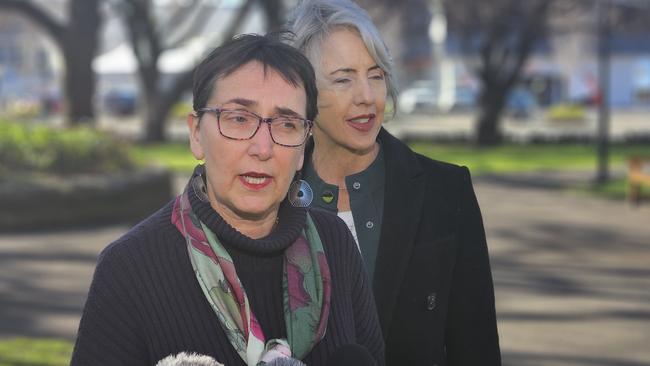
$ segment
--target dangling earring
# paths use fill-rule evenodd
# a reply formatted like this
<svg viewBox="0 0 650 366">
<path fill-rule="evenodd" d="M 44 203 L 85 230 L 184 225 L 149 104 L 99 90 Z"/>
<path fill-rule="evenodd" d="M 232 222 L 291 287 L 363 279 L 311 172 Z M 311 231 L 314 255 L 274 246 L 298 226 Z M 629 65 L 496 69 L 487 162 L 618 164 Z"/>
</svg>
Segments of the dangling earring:
<svg viewBox="0 0 650 366">
<path fill-rule="evenodd" d="M 203 202 L 209 202 L 210 200 L 207 194 L 207 190 L 204 179 L 202 173 L 200 173 L 191 178 L 191 183 L 195 194 L 198 199 Z"/>
<path fill-rule="evenodd" d="M 305 181 L 300 178 L 300 172 L 298 171 L 294 180 L 290 186 L 288 193 L 288 199 L 292 206 L 304 208 L 309 206 L 312 202 L 313 198 L 313 191 L 309 184 Z"/>
</svg>

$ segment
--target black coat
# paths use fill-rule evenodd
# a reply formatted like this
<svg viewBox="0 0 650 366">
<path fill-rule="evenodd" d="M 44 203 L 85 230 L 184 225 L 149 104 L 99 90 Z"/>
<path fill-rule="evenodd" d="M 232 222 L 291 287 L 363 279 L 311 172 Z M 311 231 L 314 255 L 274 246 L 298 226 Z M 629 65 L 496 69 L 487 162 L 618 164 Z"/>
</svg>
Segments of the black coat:
<svg viewBox="0 0 650 366">
<path fill-rule="evenodd" d="M 493 366 L 501 364 L 495 313 L 493 286 L 485 236 L 480 210 L 473 189 L 468 168 L 432 160 L 416 153 L 382 128 L 378 137 L 383 149 L 386 176 L 383 217 L 373 287 L 380 323 L 386 343 L 386 366 L 424 365 L 429 366 Z M 313 150 L 313 140 L 306 148 L 306 164 Z"/>
<path fill-rule="evenodd" d="M 386 342 L 387 365 L 487 366 L 501 365 L 496 322 L 493 286 L 484 229 L 480 211 L 473 189 L 468 168 L 432 160 L 414 152 L 403 143 L 382 129 L 378 137 L 383 149 L 386 168 L 384 212 L 373 286 L 380 322 Z"/>
</svg>

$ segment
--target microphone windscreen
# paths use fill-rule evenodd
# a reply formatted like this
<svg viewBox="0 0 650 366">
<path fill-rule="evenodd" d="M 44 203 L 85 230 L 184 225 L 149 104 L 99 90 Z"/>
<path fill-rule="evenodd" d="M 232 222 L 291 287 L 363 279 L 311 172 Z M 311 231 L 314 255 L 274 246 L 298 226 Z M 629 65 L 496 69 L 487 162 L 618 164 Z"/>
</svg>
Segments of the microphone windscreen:
<svg viewBox="0 0 650 366">
<path fill-rule="evenodd" d="M 176 355 L 171 355 L 159 361 L 155 366 L 225 366 L 214 359 L 208 356 L 191 353 L 187 353 L 183 352 Z"/>
<path fill-rule="evenodd" d="M 367 349 L 361 345 L 353 344 L 349 344 L 340 347 L 331 354 L 327 363 L 328 366 L 376 366 L 377 364 L 375 360 Z"/>
</svg>

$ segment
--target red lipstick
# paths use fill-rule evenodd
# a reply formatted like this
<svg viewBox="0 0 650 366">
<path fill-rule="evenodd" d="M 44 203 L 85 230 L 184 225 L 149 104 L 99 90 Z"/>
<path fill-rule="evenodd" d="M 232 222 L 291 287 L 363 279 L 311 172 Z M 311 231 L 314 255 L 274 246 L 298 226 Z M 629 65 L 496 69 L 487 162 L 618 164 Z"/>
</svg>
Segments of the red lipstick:
<svg viewBox="0 0 650 366">
<path fill-rule="evenodd" d="M 376 114 L 364 114 L 362 115 L 358 115 L 350 118 L 346 120 L 348 124 L 353 128 L 361 132 L 367 132 L 371 130 L 374 126 L 376 119 Z"/>
<path fill-rule="evenodd" d="M 247 188 L 251 190 L 261 190 L 267 186 L 271 183 L 273 178 L 271 176 L 264 173 L 254 172 L 247 172 L 238 176 L 239 179 L 242 184 Z"/>
</svg>

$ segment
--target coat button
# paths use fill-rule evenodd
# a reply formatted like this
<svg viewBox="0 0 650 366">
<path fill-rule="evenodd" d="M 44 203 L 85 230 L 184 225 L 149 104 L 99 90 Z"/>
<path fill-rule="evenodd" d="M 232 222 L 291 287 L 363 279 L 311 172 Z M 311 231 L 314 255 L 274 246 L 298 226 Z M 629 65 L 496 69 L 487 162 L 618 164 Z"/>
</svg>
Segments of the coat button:
<svg viewBox="0 0 650 366">
<path fill-rule="evenodd" d="M 353 188 L 356 190 L 360 189 L 361 185 L 359 182 L 354 182 L 353 184 Z"/>
<path fill-rule="evenodd" d="M 436 293 L 430 293 L 426 298 L 426 307 L 428 311 L 431 311 L 435 309 L 436 305 Z"/>
</svg>

